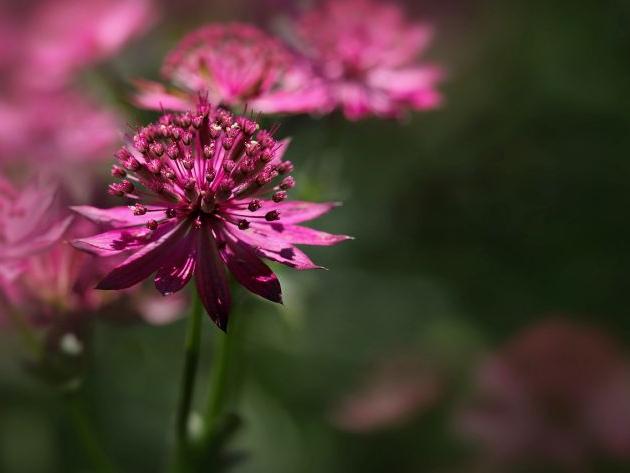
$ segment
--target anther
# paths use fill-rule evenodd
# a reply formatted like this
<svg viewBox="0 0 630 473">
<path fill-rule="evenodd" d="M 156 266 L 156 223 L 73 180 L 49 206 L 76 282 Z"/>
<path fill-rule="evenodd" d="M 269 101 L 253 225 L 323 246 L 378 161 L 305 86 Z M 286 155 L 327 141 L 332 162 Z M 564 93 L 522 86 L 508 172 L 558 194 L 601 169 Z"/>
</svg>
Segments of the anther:
<svg viewBox="0 0 630 473">
<path fill-rule="evenodd" d="M 257 199 L 254 199 L 249 203 L 248 208 L 249 211 L 254 212 L 258 210 L 262 207 L 261 201 Z"/>
<path fill-rule="evenodd" d="M 150 145 L 150 151 L 156 155 L 156 156 L 160 157 L 163 155 L 164 151 L 164 146 L 160 143 L 155 143 Z"/>
<path fill-rule="evenodd" d="M 173 208 L 167 208 L 165 212 L 166 217 L 170 219 L 170 218 L 174 218 L 176 215 L 176 210 Z"/>
<path fill-rule="evenodd" d="M 179 149 L 177 145 L 173 143 L 167 146 L 166 152 L 169 158 L 173 160 L 177 159 L 179 155 Z"/>
<path fill-rule="evenodd" d="M 182 136 L 182 141 L 185 145 L 189 145 L 191 144 L 193 140 L 193 136 L 192 133 L 188 132 L 184 132 Z"/>
<path fill-rule="evenodd" d="M 146 223 L 146 227 L 150 230 L 153 231 L 157 229 L 158 227 L 158 223 L 156 220 L 152 219 Z"/>
<path fill-rule="evenodd" d="M 286 199 L 288 195 L 286 191 L 278 191 L 273 194 L 272 199 L 274 202 L 278 203 Z"/>
<path fill-rule="evenodd" d="M 204 158 L 208 159 L 212 158 L 215 152 L 215 150 L 216 144 L 213 142 L 208 145 L 204 145 L 203 152 Z"/>
<path fill-rule="evenodd" d="M 295 180 L 292 176 L 288 176 L 284 178 L 280 184 L 280 189 L 285 190 L 292 189 L 295 185 Z"/>
<path fill-rule="evenodd" d="M 205 178 L 206 182 L 210 183 L 214 180 L 216 176 L 216 172 L 213 170 L 208 170 L 205 175 Z"/>
<path fill-rule="evenodd" d="M 147 211 L 147 208 L 143 204 L 137 203 L 135 205 L 131 207 L 132 210 L 134 215 L 137 216 L 145 215 Z"/>
<path fill-rule="evenodd" d="M 233 161 L 228 161 L 230 160 L 223 162 L 223 169 L 224 169 L 226 173 L 231 173 L 234 169 L 236 165 Z"/>
<path fill-rule="evenodd" d="M 126 172 L 122 167 L 115 165 L 113 165 L 111 170 L 111 174 L 113 177 L 122 178 L 126 177 L 127 173 Z"/>
<path fill-rule="evenodd" d="M 284 161 L 277 166 L 276 169 L 278 173 L 282 175 L 287 174 L 293 171 L 294 169 L 293 163 L 290 161 Z"/>
<path fill-rule="evenodd" d="M 238 228 L 241 230 L 246 230 L 250 227 L 250 223 L 249 221 L 245 219 L 241 219 L 238 223 Z"/>
<path fill-rule="evenodd" d="M 273 210 L 268 212 L 265 214 L 265 220 L 270 221 L 268 222 L 279 220 L 280 216 L 279 212 L 277 210 Z"/>
</svg>

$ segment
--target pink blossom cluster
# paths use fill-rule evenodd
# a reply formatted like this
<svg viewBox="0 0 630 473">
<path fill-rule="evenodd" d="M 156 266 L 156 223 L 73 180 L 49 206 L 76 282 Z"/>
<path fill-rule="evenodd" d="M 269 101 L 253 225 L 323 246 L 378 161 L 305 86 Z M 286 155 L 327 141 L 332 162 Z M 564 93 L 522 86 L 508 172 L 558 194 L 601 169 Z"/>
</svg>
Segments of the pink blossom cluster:
<svg viewBox="0 0 630 473">
<path fill-rule="evenodd" d="M 373 0 L 327 0 L 318 7 L 292 20 L 284 42 L 254 27 L 239 23 L 207 25 L 187 35 L 167 57 L 161 72 L 169 87 L 155 82 L 139 81 L 135 101 L 140 106 L 153 109 L 187 110 L 199 95 L 208 97 L 211 102 L 242 110 L 246 108 L 262 113 L 305 113 L 324 114 L 339 108 L 348 119 L 355 120 L 368 117 L 399 117 L 409 110 L 427 110 L 441 105 L 441 94 L 435 89 L 443 74 L 439 67 L 417 61 L 430 43 L 432 29 L 426 25 L 409 22 L 398 6 Z"/>
</svg>

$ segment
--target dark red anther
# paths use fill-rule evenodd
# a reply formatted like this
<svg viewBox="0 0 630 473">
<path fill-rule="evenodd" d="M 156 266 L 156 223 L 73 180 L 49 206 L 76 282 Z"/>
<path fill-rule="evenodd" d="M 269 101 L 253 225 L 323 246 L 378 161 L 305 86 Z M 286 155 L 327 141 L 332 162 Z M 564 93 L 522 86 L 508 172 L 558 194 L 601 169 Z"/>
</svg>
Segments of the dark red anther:
<svg viewBox="0 0 630 473">
<path fill-rule="evenodd" d="M 170 131 L 170 133 L 173 139 L 175 140 L 179 140 L 181 137 L 183 133 L 183 131 L 181 128 L 177 127 L 172 127 Z"/>
<path fill-rule="evenodd" d="M 254 121 L 248 119 L 244 117 L 240 117 L 238 120 L 239 125 L 245 135 L 250 136 L 252 136 L 258 129 L 258 124 Z"/>
<path fill-rule="evenodd" d="M 216 176 L 216 172 L 213 170 L 208 170 L 205 175 L 205 178 L 206 182 L 210 183 L 214 180 Z"/>
<path fill-rule="evenodd" d="M 158 227 L 158 223 L 156 220 L 152 219 L 148 221 L 147 220 L 146 226 L 149 230 L 153 231 L 157 229 Z"/>
<path fill-rule="evenodd" d="M 163 166 L 160 172 L 163 178 L 170 180 L 174 180 L 176 177 L 175 173 L 173 172 L 171 168 L 167 166 Z"/>
<path fill-rule="evenodd" d="M 180 123 L 183 128 L 188 128 L 191 126 L 192 120 L 189 114 L 187 113 L 180 116 Z"/>
<path fill-rule="evenodd" d="M 249 203 L 248 207 L 249 211 L 254 212 L 258 210 L 262 207 L 262 204 L 260 200 L 258 199 L 254 199 Z"/>
<path fill-rule="evenodd" d="M 245 152 L 247 156 L 252 157 L 256 155 L 260 150 L 261 148 L 260 144 L 257 141 L 253 140 L 252 141 L 248 141 L 245 145 Z"/>
<path fill-rule="evenodd" d="M 167 155 L 170 159 L 175 160 L 178 158 L 179 154 L 179 149 L 177 145 L 173 143 L 172 143 L 170 144 L 169 144 L 166 150 Z"/>
<path fill-rule="evenodd" d="M 209 145 L 205 145 L 203 149 L 203 154 L 205 159 L 210 159 L 214 156 L 216 144 L 215 142 L 211 142 Z"/>
<path fill-rule="evenodd" d="M 130 157 L 128 160 L 123 163 L 123 165 L 127 170 L 131 171 L 135 171 L 140 170 L 141 166 L 140 162 L 133 157 Z"/>
<path fill-rule="evenodd" d="M 127 173 L 126 172 L 122 167 L 115 165 L 113 165 L 111 170 L 111 174 L 113 177 L 122 178 L 126 177 Z"/>
<path fill-rule="evenodd" d="M 245 219 L 241 219 L 238 223 L 238 228 L 241 230 L 246 230 L 250 227 L 250 223 L 249 221 Z"/>
<path fill-rule="evenodd" d="M 192 125 L 195 129 L 199 129 L 201 126 L 202 125 L 204 116 L 202 115 L 198 115 L 192 118 Z"/>
<path fill-rule="evenodd" d="M 145 215 L 147 211 L 147 208 L 143 204 L 137 203 L 132 207 L 133 215 L 138 216 Z"/>
<path fill-rule="evenodd" d="M 274 152 L 270 149 L 268 148 L 264 148 L 260 155 L 260 159 L 263 163 L 267 163 L 271 161 L 272 160 L 274 156 Z"/>
<path fill-rule="evenodd" d="M 150 145 L 150 151 L 156 155 L 156 156 L 160 157 L 163 155 L 164 151 L 164 147 L 162 143 L 154 143 Z"/>
<path fill-rule="evenodd" d="M 124 163 L 132 157 L 131 153 L 125 148 L 120 148 L 114 155 L 119 162 Z"/>
<path fill-rule="evenodd" d="M 274 202 L 278 203 L 286 199 L 288 195 L 286 191 L 278 191 L 273 194 L 272 199 Z"/>
<path fill-rule="evenodd" d="M 134 147 L 139 151 L 143 153 L 147 151 L 148 147 L 148 141 L 145 136 L 139 135 L 135 135 L 133 139 L 134 143 Z"/>
<path fill-rule="evenodd" d="M 170 219 L 170 218 L 174 218 L 176 215 L 176 210 L 173 208 L 167 208 L 165 212 L 166 217 Z"/>
<path fill-rule="evenodd" d="M 276 169 L 280 175 L 288 174 L 289 173 L 293 171 L 294 169 L 293 163 L 290 161 L 284 161 L 277 166 Z"/>
<path fill-rule="evenodd" d="M 184 132 L 182 135 L 182 141 L 185 145 L 189 145 L 192 143 L 193 139 L 193 134 L 189 132 Z"/>
<path fill-rule="evenodd" d="M 191 153 L 186 153 L 186 155 L 182 161 L 182 164 L 184 168 L 188 170 L 192 170 L 194 167 L 195 162 L 190 154 Z"/>
<path fill-rule="evenodd" d="M 226 173 L 231 173 L 234 169 L 236 165 L 233 161 L 228 161 L 230 160 L 223 162 L 223 168 Z"/>
<path fill-rule="evenodd" d="M 216 139 L 221 134 L 222 128 L 219 124 L 214 123 L 210 125 L 209 129 L 209 133 L 212 139 Z"/>
<path fill-rule="evenodd" d="M 288 176 L 284 178 L 280 184 L 280 189 L 285 190 L 292 189 L 295 185 L 295 180 L 292 176 Z"/>
<path fill-rule="evenodd" d="M 122 189 L 118 183 L 113 183 L 108 185 L 108 193 L 113 196 L 117 196 L 120 197 L 124 196 L 124 193 Z"/>
<path fill-rule="evenodd" d="M 195 179 L 191 177 L 184 183 L 184 187 L 187 191 L 191 191 L 195 189 L 196 185 L 196 181 Z"/>
<path fill-rule="evenodd" d="M 146 164 L 147 169 L 153 174 L 160 174 L 162 168 L 162 164 L 160 160 L 158 159 L 152 159 L 154 160 L 149 160 Z"/>
<path fill-rule="evenodd" d="M 272 148 L 275 146 L 276 142 L 273 138 L 271 134 L 271 133 L 266 130 L 261 130 L 257 136 L 257 140 L 262 144 L 260 145 L 264 148 Z"/>
<path fill-rule="evenodd" d="M 265 214 L 265 220 L 270 221 L 268 222 L 279 220 L 280 216 L 280 214 L 277 210 L 273 210 L 268 212 Z"/>
<path fill-rule="evenodd" d="M 234 138 L 232 138 L 227 136 L 223 139 L 222 144 L 222 145 L 225 150 L 229 150 L 233 147 L 234 143 Z"/>
</svg>

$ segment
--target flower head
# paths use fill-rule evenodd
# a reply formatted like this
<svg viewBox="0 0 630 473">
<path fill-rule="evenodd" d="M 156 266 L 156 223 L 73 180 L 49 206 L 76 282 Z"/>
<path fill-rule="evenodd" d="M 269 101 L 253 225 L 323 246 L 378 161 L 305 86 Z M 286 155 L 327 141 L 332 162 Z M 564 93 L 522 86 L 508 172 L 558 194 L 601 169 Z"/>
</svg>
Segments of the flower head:
<svg viewBox="0 0 630 473">
<path fill-rule="evenodd" d="M 207 95 L 211 102 L 234 108 L 248 107 L 261 113 L 298 113 L 319 111 L 326 103 L 326 97 L 320 83 L 315 80 L 307 64 L 300 60 L 278 41 L 255 27 L 239 23 L 207 25 L 187 35 L 165 60 L 162 72 L 163 76 L 181 90 L 168 91 L 160 84 L 148 82 L 139 82 L 140 93 L 135 99 L 141 106 L 157 109 L 187 110 L 194 105 L 199 95 Z"/>
<path fill-rule="evenodd" d="M 521 464 L 532 460 L 566 466 L 575 466 L 584 462 L 590 456 L 628 457 L 630 453 L 630 373 L 627 362 L 613 339 L 591 327 L 585 327 L 559 319 L 551 319 L 524 331 L 480 367 L 476 377 L 476 392 L 474 401 L 464 412 L 460 419 L 461 429 L 480 443 L 496 462 Z"/>
<path fill-rule="evenodd" d="M 324 78 L 331 104 L 340 107 L 349 119 L 359 119 L 372 115 L 382 117 L 394 117 L 409 109 L 420 110 L 433 108 L 439 105 L 441 98 L 435 87 L 442 74 L 438 67 L 418 64 L 416 60 L 430 42 L 431 29 L 424 25 L 409 23 L 399 7 L 372 0 L 328 0 L 318 8 L 306 13 L 297 20 L 294 30 L 295 44 L 313 64 L 317 72 Z"/>
<path fill-rule="evenodd" d="M 331 245 L 349 238 L 317 231 L 297 225 L 328 212 L 335 205 L 285 201 L 287 193 L 296 183 L 289 175 L 293 167 L 291 163 L 282 159 L 289 141 L 276 141 L 268 130 L 260 130 L 257 123 L 245 117 L 237 117 L 222 109 L 214 110 L 202 101 L 194 113 L 164 114 L 159 121 L 138 130 L 131 144 L 120 149 L 116 155 L 119 162 L 111 171 L 118 180 L 109 186 L 109 193 L 132 200 L 133 205 L 108 209 L 77 207 L 76 211 L 94 221 L 107 224 L 112 228 L 105 233 L 74 241 L 76 247 L 102 256 L 128 252 L 132 254 L 100 282 L 97 288 L 114 290 L 127 288 L 155 274 L 155 287 L 166 296 L 183 288 L 194 275 L 199 295 L 209 315 L 222 329 L 226 330 L 230 304 L 230 295 L 225 272 L 225 265 L 240 284 L 256 294 L 275 302 L 281 302 L 280 285 L 274 273 L 261 261 L 261 257 L 298 269 L 319 268 L 294 244 Z"/>
</svg>

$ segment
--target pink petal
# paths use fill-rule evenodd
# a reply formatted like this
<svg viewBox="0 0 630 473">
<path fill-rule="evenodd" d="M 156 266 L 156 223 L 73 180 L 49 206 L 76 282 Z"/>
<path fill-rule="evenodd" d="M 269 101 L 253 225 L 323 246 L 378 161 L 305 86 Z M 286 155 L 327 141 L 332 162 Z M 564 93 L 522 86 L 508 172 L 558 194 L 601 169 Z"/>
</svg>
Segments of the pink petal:
<svg viewBox="0 0 630 473">
<path fill-rule="evenodd" d="M 157 290 L 166 296 L 174 293 L 182 289 L 188 282 L 192 276 L 195 268 L 199 235 L 199 231 L 192 229 L 184 238 L 180 240 L 172 251 L 167 264 L 165 264 L 158 270 L 154 281 Z"/>
<path fill-rule="evenodd" d="M 152 273 L 159 269 L 185 232 L 189 229 L 190 225 L 188 221 L 184 221 L 156 240 L 147 244 L 141 249 L 133 254 L 111 272 L 98 284 L 97 289 L 111 290 L 124 289 L 132 286 L 149 277 Z"/>
<path fill-rule="evenodd" d="M 186 94 L 173 92 L 168 91 L 163 85 L 155 82 L 140 80 L 135 80 L 135 84 L 138 91 L 133 98 L 133 102 L 139 107 L 152 110 L 162 110 L 185 111 L 192 109 L 194 105 Z"/>
<path fill-rule="evenodd" d="M 221 329 L 227 331 L 228 318 L 231 301 L 230 293 L 223 264 L 220 259 L 215 240 L 206 226 L 202 226 L 201 233 L 198 244 L 198 255 L 197 264 L 195 270 L 195 282 L 199 296 L 208 314 L 217 326 Z"/>
<path fill-rule="evenodd" d="M 247 230 L 240 230 L 236 226 L 234 231 L 228 230 L 234 237 L 252 248 L 257 255 L 293 268 L 298 270 L 319 269 L 323 269 L 311 261 L 307 255 L 291 244 L 278 238 L 270 231 L 260 228 L 251 228 Z"/>
<path fill-rule="evenodd" d="M 260 296 L 273 302 L 282 303 L 282 298 L 280 285 L 278 279 L 268 266 L 262 262 L 255 252 L 246 245 L 240 242 L 230 235 L 226 233 L 225 235 L 226 239 L 225 244 L 219 251 L 220 255 L 230 271 L 239 283 L 252 292 Z"/>
<path fill-rule="evenodd" d="M 116 229 L 92 236 L 73 240 L 71 244 L 78 249 L 99 256 L 111 256 L 123 252 L 140 248 L 162 236 L 173 228 L 174 224 L 168 223 L 160 225 L 157 230 L 152 231 L 145 227 L 135 227 L 120 229 Z"/>
<path fill-rule="evenodd" d="M 250 215 L 253 217 L 264 217 L 266 213 L 272 210 L 278 210 L 283 223 L 292 224 L 312 220 L 327 213 L 334 208 L 341 204 L 332 202 L 324 203 L 316 203 L 301 201 L 284 201 L 277 204 L 271 200 L 261 200 L 262 206 L 257 212 L 248 212 L 247 207 L 251 199 L 245 199 L 237 202 L 239 209 L 227 209 L 240 214 Z"/>
<path fill-rule="evenodd" d="M 17 244 L 3 245 L 0 249 L 0 259 L 18 259 L 44 250 L 59 240 L 67 230 L 73 219 L 71 216 L 54 225 L 44 233 L 34 238 L 28 238 Z"/>
<path fill-rule="evenodd" d="M 252 227 L 263 230 L 264 232 L 272 234 L 276 239 L 288 242 L 294 244 L 299 244 L 323 246 L 331 246 L 353 238 L 345 235 L 336 235 L 296 225 L 285 224 L 282 221 L 260 224 L 255 223 L 251 224 Z"/>
<path fill-rule="evenodd" d="M 131 209 L 127 206 L 123 206 L 104 209 L 88 206 L 74 206 L 70 209 L 93 222 L 99 224 L 104 224 L 113 227 L 127 227 L 145 225 L 148 221 L 156 218 L 156 212 L 148 212 L 144 215 L 134 215 Z M 148 210 L 153 210 L 163 208 L 158 206 L 146 206 Z"/>
<path fill-rule="evenodd" d="M 267 114 L 282 113 L 324 113 L 330 109 L 330 102 L 328 94 L 321 88 L 306 89 L 298 91 L 292 91 L 288 92 L 280 91 L 266 94 L 250 102 L 252 110 Z"/>
</svg>

